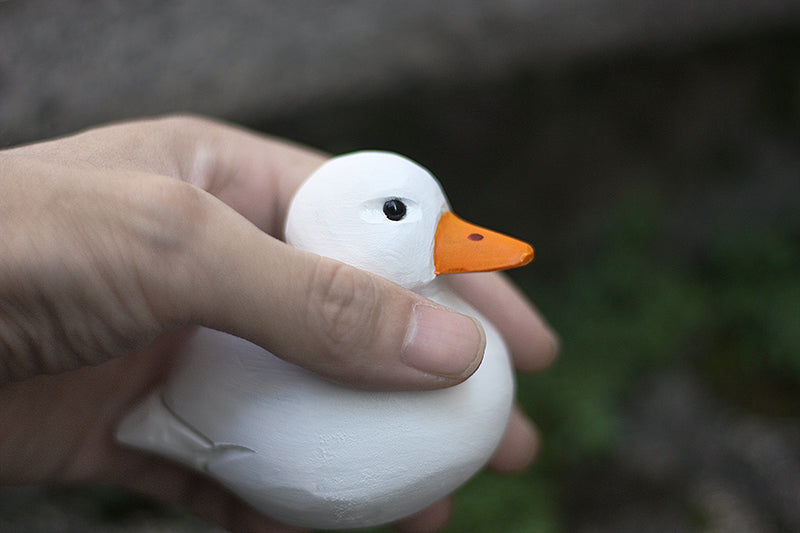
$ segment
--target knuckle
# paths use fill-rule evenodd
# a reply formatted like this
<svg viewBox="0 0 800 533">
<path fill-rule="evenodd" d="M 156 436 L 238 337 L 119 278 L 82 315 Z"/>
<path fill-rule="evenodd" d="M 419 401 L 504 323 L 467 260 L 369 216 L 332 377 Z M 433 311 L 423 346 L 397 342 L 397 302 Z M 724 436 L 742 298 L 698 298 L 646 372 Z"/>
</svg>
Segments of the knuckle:
<svg viewBox="0 0 800 533">
<path fill-rule="evenodd" d="M 204 193 L 192 185 L 177 180 L 156 178 L 143 185 L 145 201 L 138 202 L 135 210 L 136 215 L 131 220 L 138 235 L 144 242 L 160 251 L 180 249 L 198 238 L 209 222 L 209 214 L 207 203 L 202 197 Z"/>
<path fill-rule="evenodd" d="M 319 331 L 332 356 L 340 362 L 368 349 L 377 327 L 375 327 L 380 315 L 379 290 L 375 281 L 369 276 L 361 275 L 356 269 L 337 262 L 321 258 L 314 269 L 311 285 L 311 295 L 308 299 L 309 311 L 306 315 L 311 318 L 311 331 Z"/>
<path fill-rule="evenodd" d="M 126 210 L 125 233 L 127 237 L 118 253 L 125 264 L 121 269 L 132 272 L 140 287 L 140 308 L 149 310 L 157 322 L 177 320 L 176 316 L 184 315 L 196 290 L 191 289 L 204 281 L 202 254 L 208 246 L 208 240 L 214 226 L 213 211 L 203 192 L 188 184 L 168 178 L 155 178 L 138 185 L 142 190 L 142 194 L 134 196 L 140 200 Z"/>
</svg>

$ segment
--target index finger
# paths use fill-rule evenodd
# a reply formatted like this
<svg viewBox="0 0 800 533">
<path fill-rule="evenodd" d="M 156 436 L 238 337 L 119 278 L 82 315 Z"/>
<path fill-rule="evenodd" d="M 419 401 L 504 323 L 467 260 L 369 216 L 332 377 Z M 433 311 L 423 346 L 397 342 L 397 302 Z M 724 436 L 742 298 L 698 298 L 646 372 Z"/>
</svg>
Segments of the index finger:
<svg viewBox="0 0 800 533">
<path fill-rule="evenodd" d="M 540 370 L 550 365 L 558 353 L 559 342 L 557 336 L 534 306 L 509 279 L 506 275 L 496 272 L 484 273 L 450 274 L 448 280 L 452 287 L 465 299 L 476 308 L 497 328 L 508 345 L 516 366 L 519 370 L 529 372 Z"/>
<path fill-rule="evenodd" d="M 52 162 L 59 162 L 73 166 L 85 166 L 92 169 L 125 170 L 155 174 L 182 180 L 211 193 L 263 230 L 280 238 L 287 207 L 298 185 L 326 160 L 327 156 L 311 149 L 256 133 L 233 125 L 197 116 L 169 116 L 161 118 L 123 122 L 95 128 L 57 140 L 14 148 L 9 150 L 30 157 L 45 157 Z"/>
</svg>

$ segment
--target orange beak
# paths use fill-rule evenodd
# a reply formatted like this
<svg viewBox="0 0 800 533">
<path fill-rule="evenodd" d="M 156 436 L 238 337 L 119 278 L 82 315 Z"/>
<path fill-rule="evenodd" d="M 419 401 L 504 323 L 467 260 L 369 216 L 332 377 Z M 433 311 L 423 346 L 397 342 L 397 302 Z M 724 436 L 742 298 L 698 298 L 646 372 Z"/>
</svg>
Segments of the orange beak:
<svg viewBox="0 0 800 533">
<path fill-rule="evenodd" d="M 450 212 L 445 212 L 439 221 L 435 237 L 434 256 L 435 274 L 488 271 L 514 268 L 528 264 L 534 258 L 534 249 L 528 244 L 502 234 L 468 223 Z"/>
</svg>

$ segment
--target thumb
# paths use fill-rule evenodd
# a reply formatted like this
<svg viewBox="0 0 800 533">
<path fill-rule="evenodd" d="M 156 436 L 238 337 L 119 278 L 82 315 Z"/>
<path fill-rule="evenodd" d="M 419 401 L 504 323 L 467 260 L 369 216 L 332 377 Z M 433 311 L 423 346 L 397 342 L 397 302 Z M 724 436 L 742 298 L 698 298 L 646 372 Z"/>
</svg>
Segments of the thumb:
<svg viewBox="0 0 800 533">
<path fill-rule="evenodd" d="M 481 361 L 485 344 L 484 332 L 477 320 L 450 310 L 384 279 L 336 261 L 296 249 L 264 233 L 219 202 L 215 215 L 207 218 L 208 227 L 192 250 L 197 254 L 190 262 L 192 284 L 184 284 L 185 293 L 177 298 L 188 302 L 197 322 L 250 340 L 288 361 L 304 367 L 334 381 L 358 388 L 389 390 L 400 389 L 433 389 L 457 384 L 473 373 Z"/>
</svg>

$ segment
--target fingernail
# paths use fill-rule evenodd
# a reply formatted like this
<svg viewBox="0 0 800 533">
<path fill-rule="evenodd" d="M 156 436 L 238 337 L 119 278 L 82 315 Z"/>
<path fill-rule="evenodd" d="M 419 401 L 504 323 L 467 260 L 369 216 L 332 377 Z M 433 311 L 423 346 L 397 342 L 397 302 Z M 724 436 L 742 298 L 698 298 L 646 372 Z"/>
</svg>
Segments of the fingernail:
<svg viewBox="0 0 800 533">
<path fill-rule="evenodd" d="M 460 377 L 471 374 L 480 364 L 485 346 L 485 337 L 482 327 L 476 319 L 448 310 L 425 304 L 417 304 L 413 311 L 413 318 L 406 335 L 402 357 L 406 364 L 420 371 L 444 377 Z"/>
</svg>

